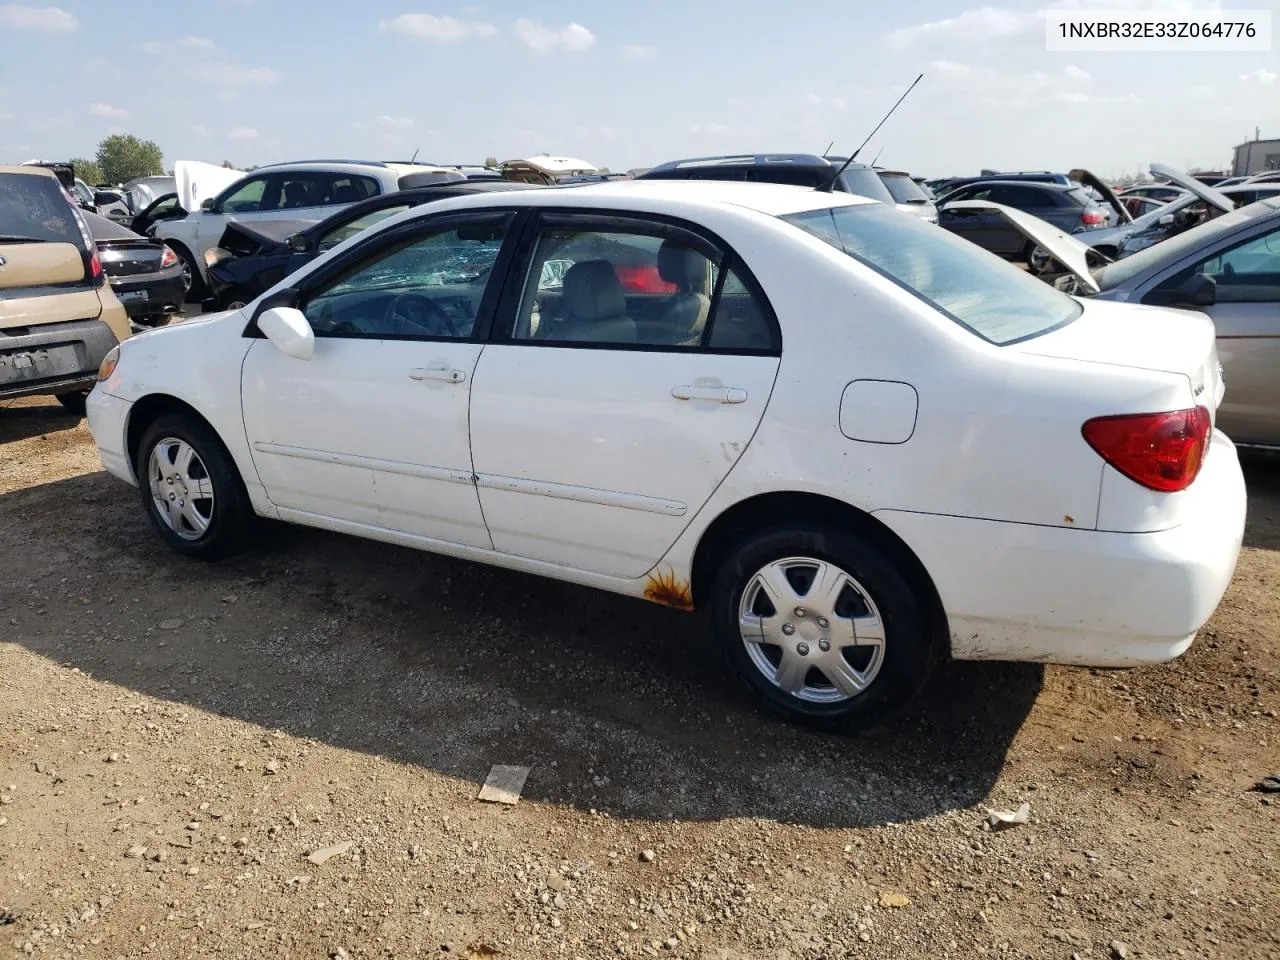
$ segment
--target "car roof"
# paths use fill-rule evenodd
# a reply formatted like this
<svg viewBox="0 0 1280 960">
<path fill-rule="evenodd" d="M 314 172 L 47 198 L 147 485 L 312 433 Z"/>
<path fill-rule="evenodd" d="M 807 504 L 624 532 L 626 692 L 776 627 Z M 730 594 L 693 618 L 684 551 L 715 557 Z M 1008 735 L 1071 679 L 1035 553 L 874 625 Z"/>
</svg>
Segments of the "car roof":
<svg viewBox="0 0 1280 960">
<path fill-rule="evenodd" d="M 1042 188 L 1061 191 L 1069 191 L 1075 189 L 1080 185 L 1074 183 L 1064 184 L 1048 181 L 1033 181 L 1014 179 L 991 178 L 968 181 L 958 185 L 956 189 L 965 189 L 978 186 L 988 186 L 999 185 Z"/>
<path fill-rule="evenodd" d="M 812 167 L 829 168 L 830 162 L 822 157 L 810 154 L 792 153 L 769 153 L 767 154 L 736 154 L 688 158 L 664 162 L 649 169 L 646 173 L 665 172 L 689 168 L 706 167 L 755 167 L 775 165 L 785 165 L 795 167 Z"/>
<path fill-rule="evenodd" d="M 834 207 L 879 203 L 868 198 L 841 192 L 826 192 L 804 187 L 766 183 L 710 180 L 655 180 L 631 179 L 520 191 L 499 191 L 479 192 L 440 203 L 458 207 L 485 206 L 558 207 L 566 206 L 652 213 L 691 214 L 699 210 L 726 206 L 743 208 L 772 216 L 779 216 Z M 442 209 L 441 205 L 433 205 L 432 210 Z"/>
<path fill-rule="evenodd" d="M 57 179 L 56 174 L 48 168 L 36 165 L 0 165 L 0 173 L 9 174 L 23 174 L 37 176 L 42 176 Z"/>
</svg>

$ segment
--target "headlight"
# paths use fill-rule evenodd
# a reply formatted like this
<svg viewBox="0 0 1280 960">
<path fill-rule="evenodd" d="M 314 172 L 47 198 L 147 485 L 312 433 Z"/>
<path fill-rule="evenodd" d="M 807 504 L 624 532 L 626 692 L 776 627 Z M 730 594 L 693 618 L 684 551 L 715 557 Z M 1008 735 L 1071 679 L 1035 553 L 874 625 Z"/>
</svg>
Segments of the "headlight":
<svg viewBox="0 0 1280 960">
<path fill-rule="evenodd" d="M 119 345 L 110 349 L 102 361 L 99 368 L 97 378 L 99 382 L 107 380 L 112 375 L 116 368 L 119 360 L 120 352 Z"/>
<path fill-rule="evenodd" d="M 204 258 L 206 265 L 211 267 L 223 259 L 229 258 L 233 256 L 231 252 L 223 248 L 215 247 L 205 253 Z"/>
</svg>

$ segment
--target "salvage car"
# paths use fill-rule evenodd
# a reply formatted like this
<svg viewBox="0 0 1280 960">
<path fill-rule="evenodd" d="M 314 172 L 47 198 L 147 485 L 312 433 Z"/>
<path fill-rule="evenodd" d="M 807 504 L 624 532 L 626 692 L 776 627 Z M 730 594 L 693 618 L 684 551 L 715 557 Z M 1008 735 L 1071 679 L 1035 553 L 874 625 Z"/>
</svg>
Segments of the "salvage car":
<svg viewBox="0 0 1280 960">
<path fill-rule="evenodd" d="M 815 188 L 830 185 L 834 190 L 863 196 L 896 207 L 896 200 L 872 167 L 836 156 L 821 157 L 807 154 L 756 154 L 706 157 L 672 161 L 655 166 L 634 179 L 641 180 L 711 180 L 757 182 L 795 185 Z"/>
<path fill-rule="evenodd" d="M 478 194 L 421 206 L 375 226 L 317 258 L 247 308 L 146 333 L 112 352 L 90 400 L 90 426 L 105 468 L 132 485 L 158 537 L 182 555 L 210 560 L 237 548 L 260 515 L 581 583 L 685 610 L 706 608 L 718 646 L 762 701 L 794 718 L 828 724 L 864 721 L 908 700 L 941 657 L 1127 666 L 1180 656 L 1214 610 L 1231 578 L 1244 530 L 1245 487 L 1233 444 L 1213 426 L 1221 391 L 1212 324 L 1195 313 L 1073 298 L 934 226 L 854 195 L 763 184 L 635 182 Z M 629 294 L 618 268 L 642 265 L 672 279 L 670 291 Z"/>
<path fill-rule="evenodd" d="M 188 212 L 181 205 L 177 193 L 162 195 L 135 215 L 129 226 L 133 232 L 144 235 L 152 235 L 151 227 L 163 220 L 180 219 L 186 216 Z"/>
<path fill-rule="evenodd" d="M 99 254 L 80 211 L 69 198 L 55 174 L 38 165 L 0 166 L 0 399 L 42 394 L 53 395 L 71 412 L 83 412 L 86 393 L 95 382 L 100 363 L 131 331 L 125 310 L 105 281 Z"/>
<path fill-rule="evenodd" d="M 400 179 L 413 174 L 447 171 L 427 165 L 391 164 L 374 161 L 314 161 L 265 165 L 235 179 L 215 196 L 203 199 L 197 211 L 180 219 L 165 220 L 156 224 L 155 236 L 168 244 L 181 259 L 190 299 L 201 299 L 206 289 L 206 254 L 216 246 L 229 220 L 249 223 L 275 219 L 318 221 L 347 205 L 400 189 Z M 235 171 L 218 171 L 224 176 Z"/>
<path fill-rule="evenodd" d="M 185 295 L 185 287 L 181 265 L 174 252 L 162 242 L 139 234 L 105 217 L 87 212 L 82 214 L 95 244 L 106 278 L 117 298 L 124 306 L 131 321 L 145 327 L 159 326 L 169 322 L 172 315 L 180 311 Z"/>
<path fill-rule="evenodd" d="M 909 213 L 934 224 L 938 223 L 938 211 L 929 194 L 908 173 L 901 171 L 890 171 L 876 168 L 876 172 L 893 197 L 895 204 L 900 211 Z"/>
<path fill-rule="evenodd" d="M 1105 228 L 1110 220 L 1107 211 L 1078 184 L 1064 185 L 1053 183 L 998 181 L 972 183 L 949 192 L 937 201 L 940 226 L 1004 258 L 1019 260 L 1035 266 L 1035 247 L 1021 233 L 983 205 L 969 205 L 964 201 L 980 201 L 1023 210 L 1068 232 L 1085 231 Z"/>
<path fill-rule="evenodd" d="M 1114 263 L 1103 263 L 1092 248 L 1036 219 L 1006 208 L 996 211 L 1051 254 L 1068 272 L 1055 283 L 1092 300 L 1179 307 L 1208 314 L 1215 326 L 1224 377 L 1229 389 L 1217 418 L 1217 425 L 1243 447 L 1280 451 L 1280 281 L 1280 196 L 1233 210 Z"/>
<path fill-rule="evenodd" d="M 536 189 L 537 185 L 503 180 L 467 181 L 457 177 L 451 181 L 417 189 L 404 189 L 350 206 L 317 224 L 300 224 L 295 221 L 265 221 L 253 224 L 230 221 L 219 243 L 206 257 L 208 281 L 211 295 L 204 305 L 207 310 L 239 309 L 255 299 L 290 273 L 370 226 L 422 203 L 475 193 L 521 189 Z M 401 182 L 406 185 L 421 182 L 422 177 L 405 177 Z"/>
</svg>

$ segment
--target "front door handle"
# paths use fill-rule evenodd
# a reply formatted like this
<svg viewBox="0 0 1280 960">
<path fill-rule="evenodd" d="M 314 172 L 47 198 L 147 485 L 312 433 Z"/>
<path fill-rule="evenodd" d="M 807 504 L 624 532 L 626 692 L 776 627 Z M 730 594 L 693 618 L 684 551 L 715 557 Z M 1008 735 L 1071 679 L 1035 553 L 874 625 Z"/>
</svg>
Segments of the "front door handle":
<svg viewBox="0 0 1280 960">
<path fill-rule="evenodd" d="M 723 387 L 704 387 L 684 385 L 675 387 L 671 390 L 671 395 L 678 400 L 699 400 L 716 402 L 726 404 L 739 404 L 745 402 L 748 397 L 747 392 L 739 388 Z"/>
<path fill-rule="evenodd" d="M 457 384 L 466 380 L 466 374 L 463 370 L 443 368 L 414 368 L 409 371 L 409 378 L 420 381 L 427 380 L 440 381 Z"/>
</svg>

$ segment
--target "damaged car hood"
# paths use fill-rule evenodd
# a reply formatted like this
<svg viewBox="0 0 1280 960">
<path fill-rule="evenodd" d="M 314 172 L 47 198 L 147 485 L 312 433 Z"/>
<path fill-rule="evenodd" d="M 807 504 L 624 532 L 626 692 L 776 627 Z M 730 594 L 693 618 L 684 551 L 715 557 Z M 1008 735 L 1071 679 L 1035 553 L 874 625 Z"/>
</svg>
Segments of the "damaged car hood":
<svg viewBox="0 0 1280 960">
<path fill-rule="evenodd" d="M 1213 187 L 1209 187 L 1180 171 L 1159 163 L 1152 163 L 1149 170 L 1153 177 L 1165 180 L 1189 191 L 1208 203 L 1228 213 L 1236 209 L 1236 204 L 1229 197 Z"/>
<path fill-rule="evenodd" d="M 1100 288 L 1089 267 L 1088 260 L 1090 255 L 1096 258 L 1102 258 L 1098 252 L 1093 250 L 1078 238 L 1039 218 L 1020 210 L 1005 205 L 979 200 L 953 201 L 947 205 L 949 209 L 965 209 L 997 212 L 1029 240 L 1046 250 L 1052 258 L 1064 266 L 1076 279 L 1082 289 L 1091 293 L 1097 293 Z"/>
<path fill-rule="evenodd" d="M 1119 224 L 1125 224 L 1131 222 L 1133 217 L 1113 189 L 1088 170 L 1080 168 L 1074 169 L 1068 173 L 1068 178 L 1093 189 L 1115 210 L 1119 217 Z"/>
</svg>

